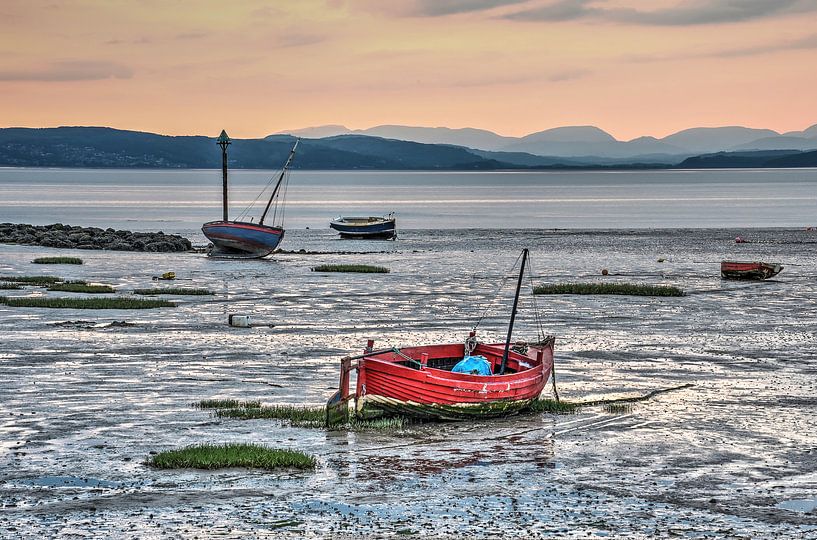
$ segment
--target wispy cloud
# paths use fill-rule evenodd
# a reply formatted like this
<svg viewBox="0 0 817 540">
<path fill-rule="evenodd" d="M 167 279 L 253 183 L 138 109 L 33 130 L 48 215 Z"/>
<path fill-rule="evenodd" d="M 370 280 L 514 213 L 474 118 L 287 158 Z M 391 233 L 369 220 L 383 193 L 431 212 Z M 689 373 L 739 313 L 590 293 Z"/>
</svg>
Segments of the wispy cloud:
<svg viewBox="0 0 817 540">
<path fill-rule="evenodd" d="M 682 26 L 735 23 L 795 13 L 817 12 L 817 3 L 813 0 L 724 0 L 717 2 L 705 0 L 686 0 L 674 7 L 652 10 L 641 10 L 629 8 L 606 8 L 591 0 L 558 0 L 546 4 L 503 15 L 505 19 L 520 21 L 560 21 L 588 19 L 639 25 L 672 26 Z"/>
<path fill-rule="evenodd" d="M 206 32 L 187 32 L 183 33 L 176 34 L 176 39 L 185 40 L 189 40 L 200 39 L 205 37 L 209 34 Z"/>
<path fill-rule="evenodd" d="M 276 38 L 276 45 L 283 48 L 290 47 L 298 47 L 311 45 L 324 42 L 327 38 L 327 36 L 314 33 L 299 32 L 295 31 L 280 33 Z"/>
<path fill-rule="evenodd" d="M 67 81 L 89 81 L 107 79 L 130 79 L 133 75 L 132 70 L 124 65 L 103 61 L 60 61 L 51 63 L 44 67 L 31 69 L 14 69 L 0 70 L 0 81 L 40 81 L 44 82 Z"/>
<path fill-rule="evenodd" d="M 637 55 L 626 58 L 629 62 L 641 63 L 660 62 L 678 60 L 716 58 L 732 58 L 747 57 L 784 51 L 809 50 L 817 49 L 817 33 L 809 36 L 783 42 L 724 49 L 709 51 L 691 52 L 663 55 Z"/>
</svg>

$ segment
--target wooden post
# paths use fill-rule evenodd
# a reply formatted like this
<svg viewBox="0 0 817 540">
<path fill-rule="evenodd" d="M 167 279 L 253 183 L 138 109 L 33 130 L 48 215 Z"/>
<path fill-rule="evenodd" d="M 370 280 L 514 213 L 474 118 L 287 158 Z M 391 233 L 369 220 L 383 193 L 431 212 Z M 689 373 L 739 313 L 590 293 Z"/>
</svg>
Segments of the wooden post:
<svg viewBox="0 0 817 540">
<path fill-rule="evenodd" d="M 222 148 L 222 163 L 223 185 L 223 221 L 228 221 L 228 167 L 227 146 L 232 143 L 227 135 L 225 130 L 223 130 L 217 140 L 217 144 Z"/>
</svg>

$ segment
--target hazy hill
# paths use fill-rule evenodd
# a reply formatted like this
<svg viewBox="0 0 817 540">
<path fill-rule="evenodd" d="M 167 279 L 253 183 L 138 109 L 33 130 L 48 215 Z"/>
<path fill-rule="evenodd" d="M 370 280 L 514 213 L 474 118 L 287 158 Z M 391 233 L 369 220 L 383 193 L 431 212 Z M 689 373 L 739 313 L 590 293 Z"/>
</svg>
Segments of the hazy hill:
<svg viewBox="0 0 817 540">
<path fill-rule="evenodd" d="M 785 150 L 769 150 L 767 151 L 741 152 L 721 152 L 692 157 L 681 162 L 676 168 L 688 169 L 711 168 L 760 168 L 793 167 L 817 167 L 817 151 L 805 153 L 797 151 Z"/>
<path fill-rule="evenodd" d="M 169 136 L 99 127 L 62 127 L 40 129 L 18 128 L 0 129 L 0 166 L 45 167 L 218 168 L 221 164 L 221 155 L 214 138 L 199 136 Z M 456 169 L 460 170 L 514 168 L 520 166 L 500 161 L 496 156 L 487 159 L 464 148 L 447 145 L 432 145 L 360 136 L 338 136 L 324 139 L 302 139 L 293 168 L 325 170 L 368 169 L 382 169 L 402 170 L 409 169 Z M 277 135 L 261 139 L 233 139 L 229 152 L 230 166 L 235 168 L 280 169 L 294 142 L 294 138 L 287 135 Z"/>
<path fill-rule="evenodd" d="M 723 152 L 686 158 L 660 153 L 645 153 L 634 156 L 600 157 L 601 149 L 594 145 L 630 145 L 634 142 L 582 142 L 572 143 L 542 141 L 536 144 L 551 145 L 581 144 L 600 152 L 571 157 L 552 155 L 543 156 L 530 153 L 478 150 L 447 144 L 429 144 L 360 135 L 340 135 L 317 139 L 302 139 L 293 168 L 321 170 L 474 170 L 574 168 L 664 168 L 678 164 L 682 167 L 784 167 L 817 166 L 813 161 L 814 153 L 803 153 L 796 150 L 776 150 L 756 152 Z M 43 129 L 15 128 L 0 129 L 0 166 L 36 167 L 155 168 L 220 168 L 220 152 L 214 138 L 199 136 L 165 136 L 156 134 L 96 127 L 63 127 Z M 262 139 L 233 139 L 229 155 L 231 168 L 279 169 L 295 141 L 291 135 L 273 135 Z M 582 130 L 570 136 L 604 137 L 603 133 Z M 640 143 L 661 147 L 660 141 L 648 140 Z M 550 132 L 544 139 L 558 135 Z"/>
<path fill-rule="evenodd" d="M 519 137 L 505 137 L 487 130 L 465 128 L 459 129 L 390 125 L 384 125 L 362 130 L 349 130 L 341 126 L 326 126 L 289 131 L 304 136 L 323 137 L 341 134 L 355 134 L 434 144 L 449 144 L 487 151 L 519 152 L 552 158 L 607 163 L 650 158 L 663 163 L 674 163 L 698 154 L 725 151 L 780 149 L 808 149 L 817 148 L 810 140 L 817 140 L 817 124 L 799 132 L 791 132 L 781 135 L 773 130 L 748 128 L 737 126 L 687 129 L 660 139 L 648 136 L 638 137 L 628 141 L 618 141 L 610 134 L 594 126 L 569 126 L 550 129 Z"/>
</svg>

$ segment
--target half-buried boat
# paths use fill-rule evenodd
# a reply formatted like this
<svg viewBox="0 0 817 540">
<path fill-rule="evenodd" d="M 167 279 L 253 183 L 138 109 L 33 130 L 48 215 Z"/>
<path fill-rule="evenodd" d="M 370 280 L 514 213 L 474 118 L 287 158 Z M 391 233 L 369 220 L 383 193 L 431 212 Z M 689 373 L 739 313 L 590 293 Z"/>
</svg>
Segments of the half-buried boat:
<svg viewBox="0 0 817 540">
<path fill-rule="evenodd" d="M 747 261 L 721 261 L 721 274 L 723 278 L 728 279 L 761 280 L 767 279 L 776 275 L 783 270 L 783 266 L 776 263 L 755 262 Z"/>
<path fill-rule="evenodd" d="M 269 182 L 259 197 L 271 186 L 272 190 L 266 206 L 257 223 L 253 222 L 252 217 L 247 221 L 246 216 L 252 205 L 244 211 L 238 220 L 228 220 L 228 181 L 227 146 L 232 143 L 223 129 L 216 142 L 222 149 L 223 199 L 223 220 L 205 223 L 202 227 L 203 234 L 212 242 L 213 246 L 209 252 L 209 256 L 237 258 L 261 258 L 273 253 L 278 247 L 284 236 L 285 231 L 283 227 L 284 211 L 284 195 L 288 182 L 289 167 L 294 157 L 299 140 L 296 140 L 280 173 Z M 265 224 L 272 208 L 272 225 Z"/>
<path fill-rule="evenodd" d="M 371 418 L 381 416 L 403 416 L 427 420 L 451 420 L 478 419 L 509 415 L 525 409 L 538 399 L 552 374 L 554 338 L 540 333 L 539 341 L 532 344 L 511 341 L 528 249 L 522 253 L 522 263 L 507 338 L 504 343 L 480 344 L 473 330 L 464 342 L 375 350 L 373 340 L 368 342 L 363 354 L 345 358 L 341 361 L 340 388 L 327 404 L 327 425 L 333 425 L 345 421 L 349 414 L 349 402 L 354 401 L 354 417 Z M 352 372 L 357 374 L 354 392 L 349 390 Z M 485 369 L 457 369 L 463 365 L 480 365 Z"/>
</svg>

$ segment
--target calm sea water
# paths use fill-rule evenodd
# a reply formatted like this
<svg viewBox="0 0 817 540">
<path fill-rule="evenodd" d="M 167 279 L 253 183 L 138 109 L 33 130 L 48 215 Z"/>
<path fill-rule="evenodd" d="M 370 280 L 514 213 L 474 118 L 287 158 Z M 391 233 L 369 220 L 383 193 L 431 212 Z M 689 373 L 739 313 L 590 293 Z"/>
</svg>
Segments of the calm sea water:
<svg viewBox="0 0 817 540">
<path fill-rule="evenodd" d="M 401 229 L 500 228 L 698 228 L 799 227 L 817 224 L 817 169 L 788 170 L 513 172 L 427 172 L 293 171 L 287 196 L 286 226 L 291 229 L 325 229 L 330 219 L 339 215 L 379 215 L 396 211 Z M 202 242 L 200 223 L 220 217 L 221 189 L 220 170 L 0 169 L 0 221 L 47 224 L 52 222 L 180 233 Z M 251 204 L 275 171 L 241 171 L 231 174 L 231 218 Z M 259 200 L 250 215 L 259 216 L 264 202 Z"/>
</svg>

